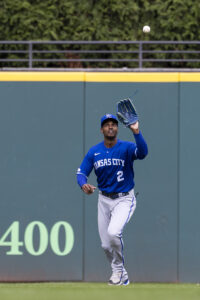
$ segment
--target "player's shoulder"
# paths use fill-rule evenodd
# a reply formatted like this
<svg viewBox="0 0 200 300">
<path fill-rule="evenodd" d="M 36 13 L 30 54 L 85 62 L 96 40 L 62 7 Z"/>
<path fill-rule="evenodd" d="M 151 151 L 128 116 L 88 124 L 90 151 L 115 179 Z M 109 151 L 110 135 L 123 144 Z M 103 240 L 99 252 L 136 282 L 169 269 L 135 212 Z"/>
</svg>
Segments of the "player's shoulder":
<svg viewBox="0 0 200 300">
<path fill-rule="evenodd" d="M 88 152 L 90 155 L 94 155 L 95 152 L 96 154 L 96 152 L 101 150 L 103 148 L 103 144 L 105 143 L 101 142 L 91 147 L 90 148 Z"/>
<path fill-rule="evenodd" d="M 128 147 L 135 145 L 135 143 L 130 141 L 118 140 L 118 145 L 121 147 L 127 148 Z"/>
</svg>

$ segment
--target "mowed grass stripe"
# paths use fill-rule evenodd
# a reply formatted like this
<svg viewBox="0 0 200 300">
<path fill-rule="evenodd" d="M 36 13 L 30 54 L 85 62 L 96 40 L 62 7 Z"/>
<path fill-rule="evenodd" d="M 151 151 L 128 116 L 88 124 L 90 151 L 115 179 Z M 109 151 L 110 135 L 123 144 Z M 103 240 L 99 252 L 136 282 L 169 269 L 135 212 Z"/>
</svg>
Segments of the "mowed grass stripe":
<svg viewBox="0 0 200 300">
<path fill-rule="evenodd" d="M 0 299 L 5 300 L 41 300 L 62 300 L 66 299 L 73 300 L 93 300 L 107 300 L 105 299 L 114 300 L 130 300 L 128 299 L 137 300 L 184 300 L 200 300 L 200 285 L 196 284 L 158 284 L 142 283 L 131 284 L 127 287 L 121 286 L 109 286 L 105 283 L 97 283 L 67 282 L 65 283 L 0 283 Z"/>
</svg>

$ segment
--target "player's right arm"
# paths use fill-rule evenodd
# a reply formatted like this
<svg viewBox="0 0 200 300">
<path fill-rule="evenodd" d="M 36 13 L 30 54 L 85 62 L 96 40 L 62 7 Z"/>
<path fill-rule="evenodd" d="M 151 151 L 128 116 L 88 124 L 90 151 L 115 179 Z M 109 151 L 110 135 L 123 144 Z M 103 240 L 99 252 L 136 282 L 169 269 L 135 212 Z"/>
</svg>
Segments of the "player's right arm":
<svg viewBox="0 0 200 300">
<path fill-rule="evenodd" d="M 96 188 L 96 187 L 90 184 L 85 184 L 82 186 L 82 190 L 87 194 L 88 194 L 88 195 L 93 193 Z"/>
<path fill-rule="evenodd" d="M 81 164 L 80 168 L 77 171 L 77 181 L 82 190 L 87 194 L 89 194 L 93 193 L 96 188 L 92 185 L 88 184 L 87 181 L 88 177 L 91 172 L 93 168 L 93 156 L 90 151 L 89 150 Z"/>
</svg>

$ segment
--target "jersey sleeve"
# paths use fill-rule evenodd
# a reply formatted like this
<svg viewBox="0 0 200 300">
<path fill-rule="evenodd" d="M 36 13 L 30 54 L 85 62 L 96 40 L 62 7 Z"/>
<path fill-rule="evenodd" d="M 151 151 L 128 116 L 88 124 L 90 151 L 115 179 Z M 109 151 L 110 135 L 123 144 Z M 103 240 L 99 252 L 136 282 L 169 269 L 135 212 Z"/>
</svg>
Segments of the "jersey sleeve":
<svg viewBox="0 0 200 300">
<path fill-rule="evenodd" d="M 84 158 L 80 166 L 77 171 L 77 175 L 79 174 L 83 175 L 87 178 L 90 174 L 93 168 L 93 156 L 90 150 L 89 150 L 85 157 Z"/>
<path fill-rule="evenodd" d="M 137 159 L 143 159 L 147 156 L 148 152 L 148 149 L 147 144 L 141 132 L 138 133 L 140 134 L 134 134 L 135 139 L 136 143 L 136 155 Z"/>
<path fill-rule="evenodd" d="M 77 182 L 82 189 L 82 186 L 87 183 L 87 177 L 86 176 L 81 174 L 77 174 Z"/>
<path fill-rule="evenodd" d="M 148 153 L 148 149 L 147 144 L 143 137 L 141 132 L 138 133 L 140 134 L 134 134 L 135 139 L 135 143 L 131 143 L 130 147 L 129 148 L 129 154 L 131 158 L 131 160 L 142 159 L 144 159 Z"/>
</svg>

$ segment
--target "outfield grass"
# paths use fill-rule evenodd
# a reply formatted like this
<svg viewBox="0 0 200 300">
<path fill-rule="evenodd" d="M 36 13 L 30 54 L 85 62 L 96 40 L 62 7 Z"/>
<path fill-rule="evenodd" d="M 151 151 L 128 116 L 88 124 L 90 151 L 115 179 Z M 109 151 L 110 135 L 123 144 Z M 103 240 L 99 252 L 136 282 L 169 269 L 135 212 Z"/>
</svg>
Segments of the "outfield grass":
<svg viewBox="0 0 200 300">
<path fill-rule="evenodd" d="M 196 284 L 151 284 L 147 283 L 143 284 L 135 283 L 137 284 L 131 284 L 127 287 L 123 286 L 109 286 L 105 283 L 84 283 L 79 283 L 5 283 L 0 283 L 0 299 L 3 300 L 50 300 L 75 300 L 79 299 L 84 300 L 114 300 L 118 299 L 123 300 L 191 300 L 200 300 L 200 285 Z"/>
</svg>

